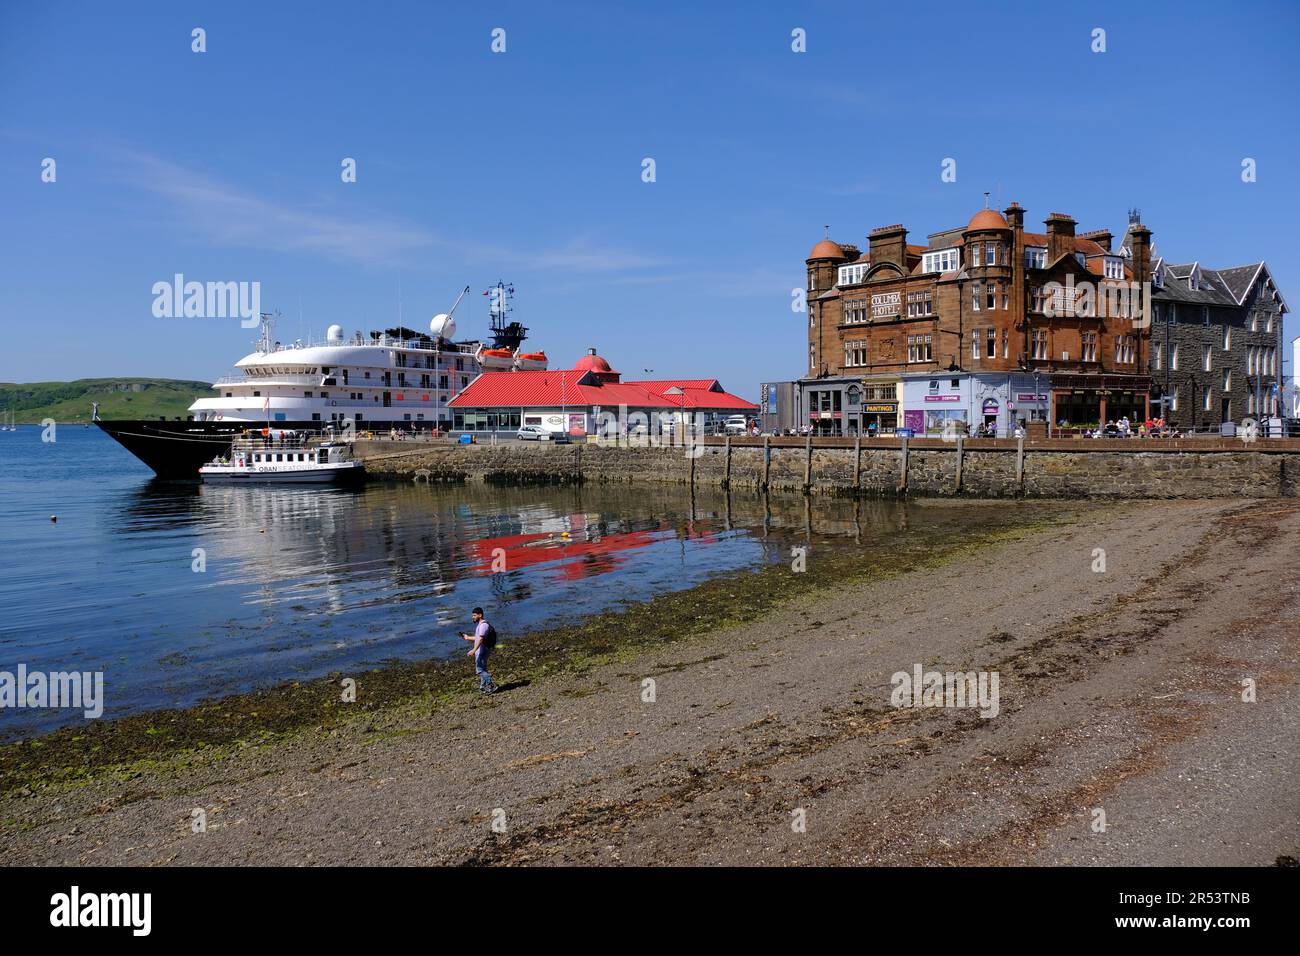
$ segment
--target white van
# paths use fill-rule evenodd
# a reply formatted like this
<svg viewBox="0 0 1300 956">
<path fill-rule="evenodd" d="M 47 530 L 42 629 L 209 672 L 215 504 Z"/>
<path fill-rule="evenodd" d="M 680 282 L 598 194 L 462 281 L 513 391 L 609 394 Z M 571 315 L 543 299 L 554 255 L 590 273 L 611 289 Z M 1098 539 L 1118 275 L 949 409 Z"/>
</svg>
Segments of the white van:
<svg viewBox="0 0 1300 956">
<path fill-rule="evenodd" d="M 745 435 L 748 431 L 748 422 L 745 416 L 741 415 L 732 415 L 727 418 L 724 427 L 726 435 Z"/>
</svg>

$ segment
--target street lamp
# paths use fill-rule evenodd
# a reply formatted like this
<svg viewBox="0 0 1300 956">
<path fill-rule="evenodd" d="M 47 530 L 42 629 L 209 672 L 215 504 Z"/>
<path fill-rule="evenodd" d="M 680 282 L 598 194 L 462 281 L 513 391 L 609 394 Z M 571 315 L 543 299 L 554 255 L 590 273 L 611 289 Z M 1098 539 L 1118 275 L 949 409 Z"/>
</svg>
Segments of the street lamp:
<svg viewBox="0 0 1300 956">
<path fill-rule="evenodd" d="M 683 444 L 685 443 L 684 404 L 685 393 L 683 389 L 678 386 L 673 386 L 663 392 L 664 395 L 672 395 L 681 396 L 679 418 L 678 422 L 682 427 L 682 435 L 681 440 Z"/>
</svg>

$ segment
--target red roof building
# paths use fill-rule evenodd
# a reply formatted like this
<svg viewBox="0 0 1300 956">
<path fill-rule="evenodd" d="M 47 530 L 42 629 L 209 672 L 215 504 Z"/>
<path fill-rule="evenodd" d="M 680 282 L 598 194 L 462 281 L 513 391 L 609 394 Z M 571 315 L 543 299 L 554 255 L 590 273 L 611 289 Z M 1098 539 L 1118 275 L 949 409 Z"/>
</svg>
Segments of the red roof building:
<svg viewBox="0 0 1300 956">
<path fill-rule="evenodd" d="M 689 379 L 622 382 L 620 373 L 612 369 L 608 362 L 591 349 L 569 370 L 549 370 L 485 371 L 447 404 L 453 410 L 455 431 L 509 431 L 531 423 L 551 430 L 581 433 L 595 429 L 595 417 L 603 413 L 692 413 L 716 418 L 739 414 L 748 417 L 758 414 L 758 405 L 725 391 L 717 379 Z"/>
</svg>

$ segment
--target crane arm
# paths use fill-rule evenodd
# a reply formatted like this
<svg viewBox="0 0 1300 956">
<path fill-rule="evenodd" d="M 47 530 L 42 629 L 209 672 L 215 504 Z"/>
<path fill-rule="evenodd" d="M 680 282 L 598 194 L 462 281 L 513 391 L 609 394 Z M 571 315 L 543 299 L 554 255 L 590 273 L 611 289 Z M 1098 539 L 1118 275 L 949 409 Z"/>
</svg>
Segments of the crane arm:
<svg viewBox="0 0 1300 956">
<path fill-rule="evenodd" d="M 455 302 L 447 314 L 449 318 L 453 316 L 456 309 L 464 297 L 470 290 L 470 286 L 466 285 L 460 293 L 455 301 Z"/>
</svg>

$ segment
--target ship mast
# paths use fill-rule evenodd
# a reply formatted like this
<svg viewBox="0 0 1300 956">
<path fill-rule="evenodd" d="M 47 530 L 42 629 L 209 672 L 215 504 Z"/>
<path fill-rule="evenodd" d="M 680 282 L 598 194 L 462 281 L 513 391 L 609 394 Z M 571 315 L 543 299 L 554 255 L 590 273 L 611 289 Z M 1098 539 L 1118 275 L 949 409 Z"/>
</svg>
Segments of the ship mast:
<svg viewBox="0 0 1300 956">
<path fill-rule="evenodd" d="M 489 310 L 490 322 L 489 326 L 493 341 L 492 347 L 516 352 L 522 342 L 527 336 L 528 329 L 516 321 L 509 320 L 509 315 L 513 308 L 512 301 L 514 294 L 514 287 L 499 280 L 497 284 L 485 293 L 490 297 Z"/>
<path fill-rule="evenodd" d="M 255 346 L 259 352 L 265 354 L 271 352 L 272 332 L 274 321 L 273 317 L 271 313 L 260 313 L 261 334 Z"/>
</svg>

